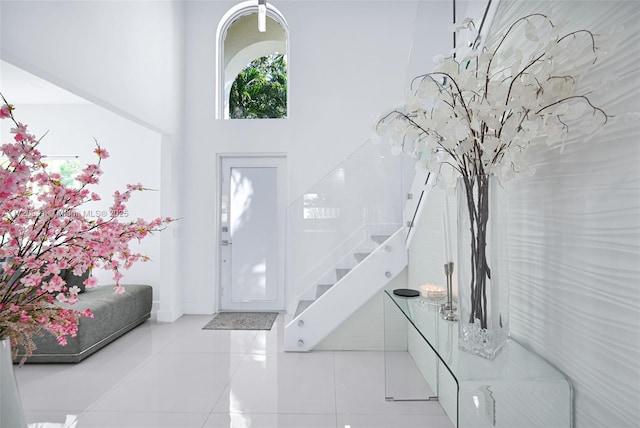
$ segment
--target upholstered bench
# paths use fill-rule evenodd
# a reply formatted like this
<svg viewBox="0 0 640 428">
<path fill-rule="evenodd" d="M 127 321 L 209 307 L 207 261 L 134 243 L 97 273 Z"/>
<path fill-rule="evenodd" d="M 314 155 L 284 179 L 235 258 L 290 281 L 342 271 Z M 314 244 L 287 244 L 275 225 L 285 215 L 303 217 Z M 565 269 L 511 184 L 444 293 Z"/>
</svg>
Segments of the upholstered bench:
<svg viewBox="0 0 640 428">
<path fill-rule="evenodd" d="M 71 308 L 81 311 L 90 308 L 94 315 L 93 319 L 84 317 L 80 317 L 77 337 L 67 337 L 67 344 L 63 346 L 59 345 L 55 337 L 47 332 L 41 337 L 34 337 L 37 348 L 25 362 L 30 363 L 74 363 L 79 362 L 145 321 L 150 317 L 152 302 L 152 287 L 148 285 L 129 284 L 124 286 L 125 292 L 118 295 L 113 293 L 114 289 L 112 285 L 99 286 L 85 291 L 79 295 L 79 300 Z M 23 355 L 18 355 L 15 361 L 19 362 Z"/>
</svg>

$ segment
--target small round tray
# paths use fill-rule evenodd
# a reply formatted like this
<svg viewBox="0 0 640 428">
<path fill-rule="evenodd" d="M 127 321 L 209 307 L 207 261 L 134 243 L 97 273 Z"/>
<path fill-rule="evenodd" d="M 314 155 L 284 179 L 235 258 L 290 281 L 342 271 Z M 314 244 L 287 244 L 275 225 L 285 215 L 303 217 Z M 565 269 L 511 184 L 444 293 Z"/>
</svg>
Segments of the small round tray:
<svg viewBox="0 0 640 428">
<path fill-rule="evenodd" d="M 412 289 L 395 289 L 394 291 L 393 289 L 393 294 L 404 297 L 417 297 L 421 294 L 416 290 Z"/>
</svg>

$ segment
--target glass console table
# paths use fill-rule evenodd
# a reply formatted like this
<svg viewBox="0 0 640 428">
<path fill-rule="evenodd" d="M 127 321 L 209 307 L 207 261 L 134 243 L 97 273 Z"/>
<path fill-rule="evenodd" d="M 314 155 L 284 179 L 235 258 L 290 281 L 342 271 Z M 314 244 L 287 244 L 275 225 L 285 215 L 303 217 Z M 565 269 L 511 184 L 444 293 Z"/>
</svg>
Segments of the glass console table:
<svg viewBox="0 0 640 428">
<path fill-rule="evenodd" d="M 504 350 L 492 361 L 458 350 L 458 323 L 443 320 L 440 313 L 440 302 L 427 301 L 421 297 L 408 298 L 395 295 L 388 289 L 384 298 L 385 340 L 385 392 L 387 400 L 392 401 L 438 399 L 455 427 L 523 427 L 572 428 L 572 387 L 569 381 L 562 373 L 547 362 L 512 339 Z M 420 372 L 426 382 L 424 386 L 401 380 L 406 371 Z"/>
</svg>

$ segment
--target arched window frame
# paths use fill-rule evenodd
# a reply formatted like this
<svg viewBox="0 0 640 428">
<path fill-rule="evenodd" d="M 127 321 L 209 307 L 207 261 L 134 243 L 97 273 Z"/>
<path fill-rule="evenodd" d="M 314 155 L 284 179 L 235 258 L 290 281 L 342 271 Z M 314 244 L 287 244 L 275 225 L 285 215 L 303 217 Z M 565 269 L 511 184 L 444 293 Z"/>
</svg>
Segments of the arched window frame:
<svg viewBox="0 0 640 428">
<path fill-rule="evenodd" d="M 216 104 L 215 115 L 216 119 L 225 119 L 225 106 L 228 96 L 225 92 L 225 60 L 224 43 L 228 30 L 234 23 L 238 19 L 244 16 L 258 13 L 258 0 L 250 0 L 238 4 L 227 11 L 220 21 L 216 33 L 216 45 L 217 49 L 216 62 Z M 286 51 L 287 61 L 287 118 L 289 115 L 290 105 L 289 101 L 290 73 L 289 51 L 290 47 L 289 40 L 289 32 L 288 25 L 284 17 L 277 8 L 266 1 L 266 15 L 278 23 L 282 28 L 285 34 Z"/>
</svg>

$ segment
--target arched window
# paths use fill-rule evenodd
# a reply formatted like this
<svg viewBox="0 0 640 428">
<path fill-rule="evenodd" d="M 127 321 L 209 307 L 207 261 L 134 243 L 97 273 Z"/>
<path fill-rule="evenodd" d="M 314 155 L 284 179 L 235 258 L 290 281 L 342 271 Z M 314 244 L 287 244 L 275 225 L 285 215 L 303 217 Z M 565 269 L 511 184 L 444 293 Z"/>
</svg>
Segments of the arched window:
<svg viewBox="0 0 640 428">
<path fill-rule="evenodd" d="M 217 119 L 284 117 L 288 117 L 288 26 L 282 14 L 273 6 L 265 0 L 251 0 L 240 3 L 229 10 L 222 18 L 217 28 L 216 87 L 216 115 Z M 266 26 L 259 30 L 259 10 L 262 6 Z M 234 90 L 233 100 L 234 108 L 230 112 L 230 101 L 232 86 Z"/>
</svg>

